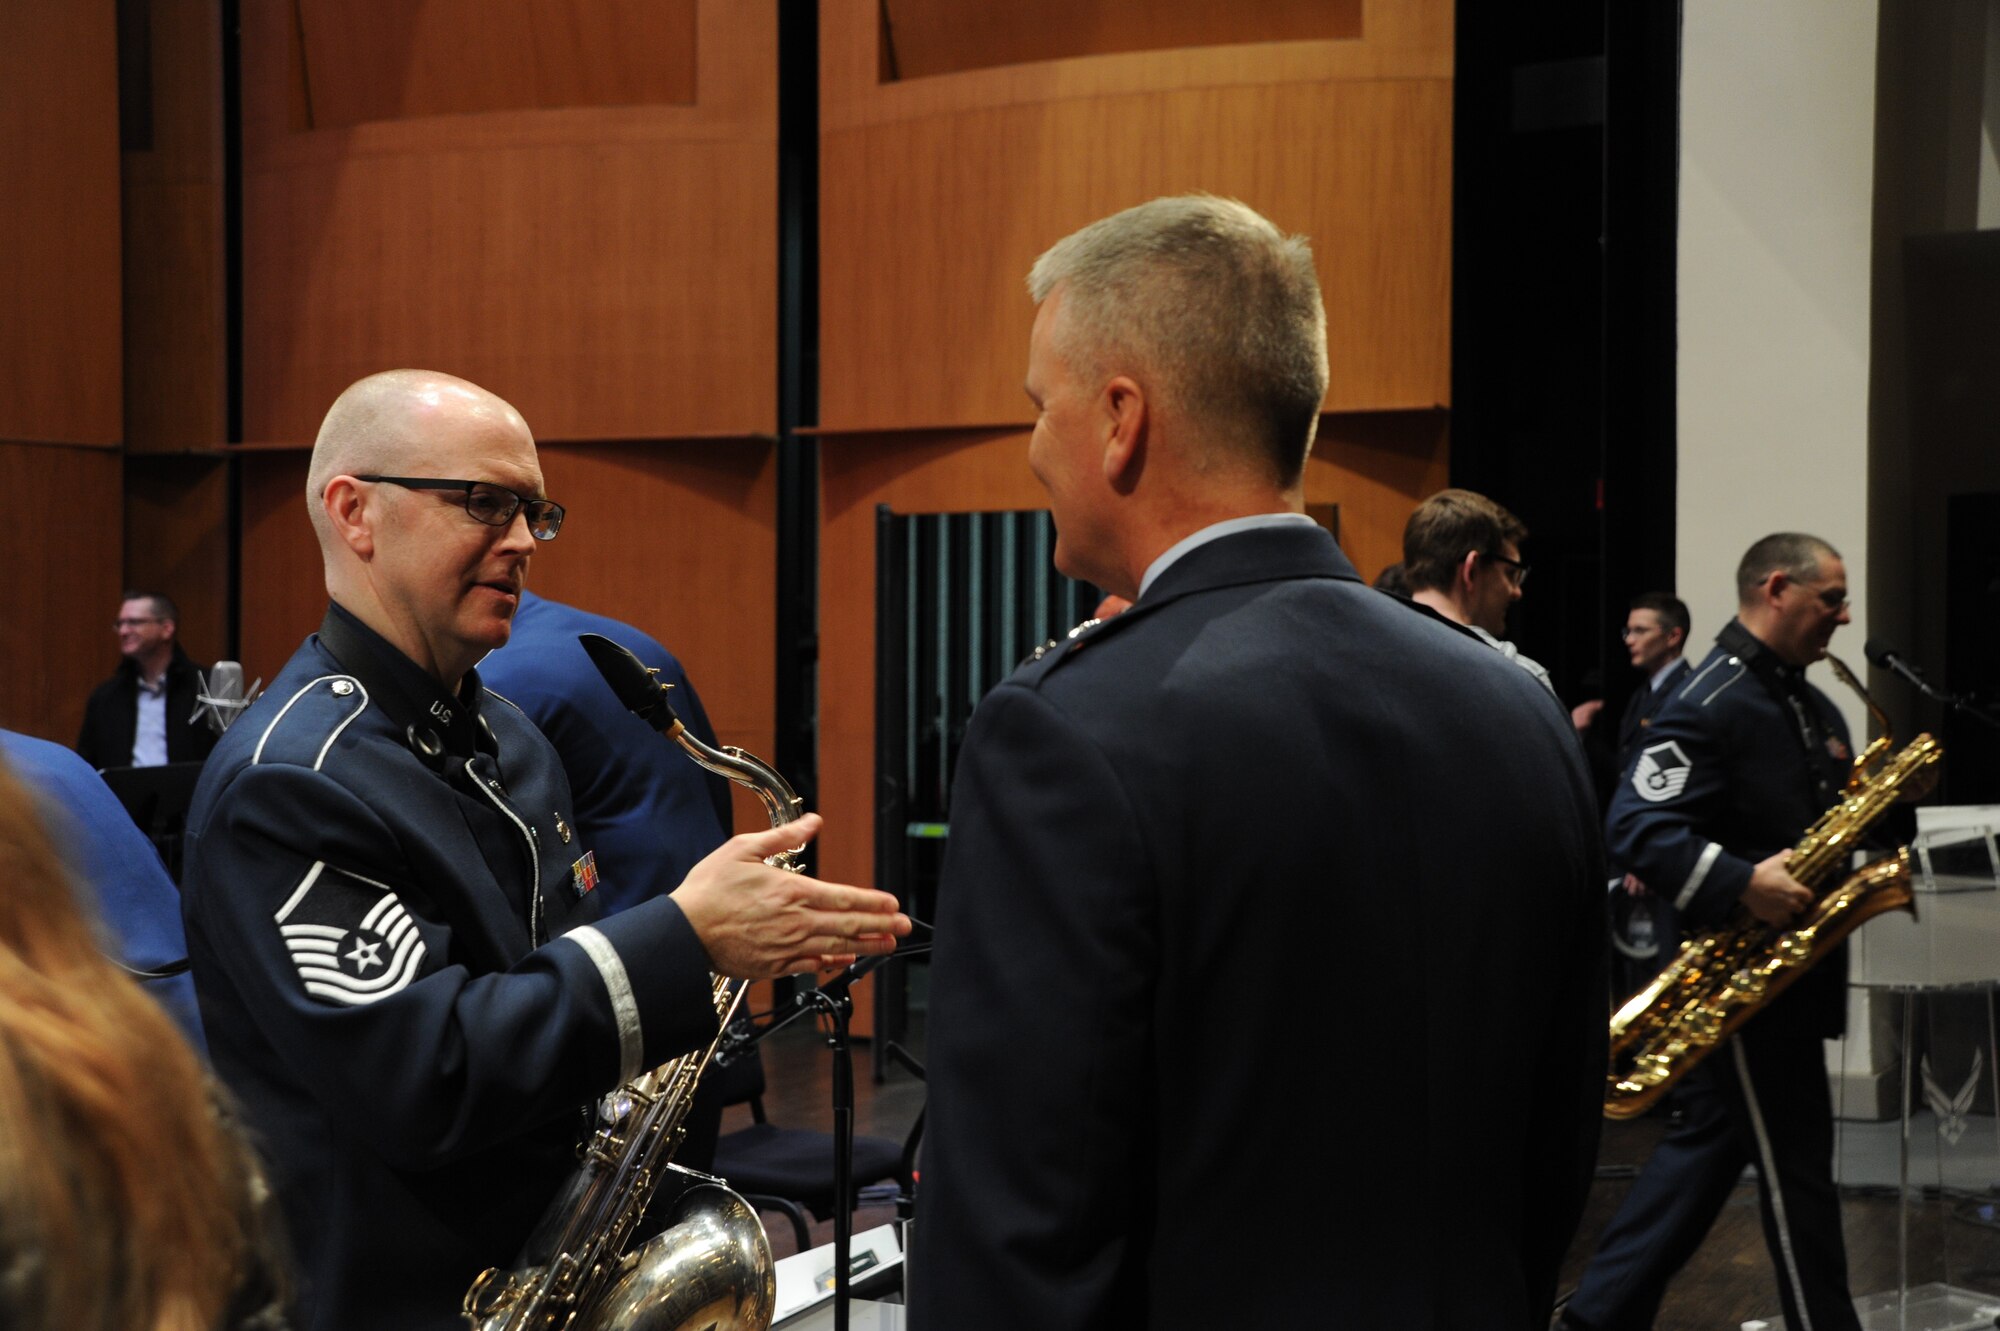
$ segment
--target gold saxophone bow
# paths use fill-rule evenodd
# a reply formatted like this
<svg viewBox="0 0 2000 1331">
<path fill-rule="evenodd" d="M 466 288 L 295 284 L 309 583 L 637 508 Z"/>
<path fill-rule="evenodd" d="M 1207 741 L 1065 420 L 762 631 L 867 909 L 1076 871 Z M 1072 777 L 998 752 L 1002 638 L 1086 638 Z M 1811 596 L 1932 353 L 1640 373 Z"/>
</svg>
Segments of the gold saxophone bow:
<svg viewBox="0 0 2000 1331">
<path fill-rule="evenodd" d="M 1822 896 L 1796 921 L 1783 928 L 1762 923 L 1740 906 L 1725 925 L 1690 938 L 1667 967 L 1615 1013 L 1610 1022 L 1611 1060 L 1603 1113 L 1610 1119 L 1628 1119 L 1642 1114 L 1685 1074 L 1865 921 L 1892 909 L 1914 910 L 1906 847 L 1855 872 Z M 1815 889 L 1850 858 L 1862 834 L 1900 799 L 1920 799 L 1934 784 L 1942 747 L 1926 733 L 1893 755 L 1888 720 L 1841 660 L 1827 656 L 1837 676 L 1860 695 L 1883 732 L 1855 761 L 1843 798 L 1804 833 L 1785 867 L 1802 885 Z"/>
</svg>

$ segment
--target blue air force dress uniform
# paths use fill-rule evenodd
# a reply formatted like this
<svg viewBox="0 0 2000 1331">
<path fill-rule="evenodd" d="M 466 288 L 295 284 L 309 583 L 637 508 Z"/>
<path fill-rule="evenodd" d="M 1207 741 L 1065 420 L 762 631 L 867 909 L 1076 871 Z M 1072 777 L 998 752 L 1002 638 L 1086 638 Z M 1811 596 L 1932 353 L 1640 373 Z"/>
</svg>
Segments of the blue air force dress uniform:
<svg viewBox="0 0 2000 1331">
<path fill-rule="evenodd" d="M 76 875 L 82 905 L 94 902 L 96 912 L 116 937 L 107 941 L 122 967 L 140 974 L 142 986 L 167 1010 L 199 1052 L 204 1049 L 193 982 L 182 965 L 186 950 L 179 910 L 179 894 L 158 853 L 95 769 L 76 753 L 46 741 L 0 729 L 0 752 L 45 806 L 43 816 L 52 839 Z"/>
<path fill-rule="evenodd" d="M 1680 916 L 1666 895 L 1650 892 L 1634 898 L 1621 890 L 1625 870 L 1615 862 L 1608 864 L 1610 875 L 1614 984 L 1620 997 L 1636 992 L 1671 960 L 1681 938 Z M 1689 680 L 1693 670 L 1686 658 L 1676 658 L 1653 679 L 1642 681 L 1621 715 L 1617 737 L 1616 773 L 1629 773 L 1656 717 Z"/>
<path fill-rule="evenodd" d="M 237 1095 L 269 1161 L 298 1256 L 304 1323 L 319 1329 L 457 1328 L 461 1296 L 483 1268 L 509 1263 L 570 1168 L 594 1095 L 713 1036 L 706 953 L 674 901 L 662 898 L 599 921 L 593 857 L 575 834 L 568 787 L 552 748 L 518 710 L 484 689 L 473 672 L 454 696 L 337 604 L 250 711 L 227 732 L 205 769 L 189 816 L 184 901 L 189 950 L 215 1067 Z"/>
<path fill-rule="evenodd" d="M 1845 1029 L 1845 949 L 1823 959 L 1688 1076 L 1681 1089 L 1682 1122 L 1661 1141 L 1606 1232 L 1567 1313 L 1572 1323 L 1599 1331 L 1650 1327 L 1667 1282 L 1700 1244 L 1747 1163 L 1757 1166 L 1763 1222 L 1788 1325 L 1826 1331 L 1858 1327 L 1847 1284 L 1838 1199 L 1832 1180 L 1832 1111 L 1822 1043 Z M 1839 796 L 1851 763 L 1845 721 L 1828 699 L 1733 619 L 1683 689 L 1653 720 L 1613 799 L 1609 820 L 1610 855 L 1671 901 L 1695 929 L 1720 925 L 1739 902 L 1756 863 L 1790 846 Z"/>
<path fill-rule="evenodd" d="M 1054 646 L 990 693 L 975 712 L 958 767 L 933 969 L 924 1189 L 910 1279 L 913 1325 L 944 1330 L 1323 1325 L 1518 1328 L 1545 1314 L 1593 1169 L 1604 1053 L 1600 842 L 1595 805 L 1567 719 L 1541 684 L 1469 635 L 1363 585 L 1328 533 L 1301 519 L 1240 529 L 1189 550 L 1147 586 L 1131 609 Z M 1324 1243 L 1326 1197 L 1365 1197 L 1376 1222 Z M 1259 1272 L 1248 1294 L 1230 1269 L 1243 1236 L 1252 1234 Z"/>
</svg>

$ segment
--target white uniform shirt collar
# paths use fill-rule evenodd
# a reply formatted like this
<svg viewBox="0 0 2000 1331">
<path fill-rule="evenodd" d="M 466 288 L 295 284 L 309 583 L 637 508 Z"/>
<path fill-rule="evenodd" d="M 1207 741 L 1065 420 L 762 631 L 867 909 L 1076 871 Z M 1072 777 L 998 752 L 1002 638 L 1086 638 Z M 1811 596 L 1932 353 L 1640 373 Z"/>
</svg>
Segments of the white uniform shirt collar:
<svg viewBox="0 0 2000 1331">
<path fill-rule="evenodd" d="M 1245 531 L 1291 523 L 1313 523 L 1315 519 L 1303 514 L 1286 512 L 1259 514 L 1229 519 L 1209 525 L 1185 537 L 1170 547 L 1152 562 L 1146 571 L 1139 586 L 1137 596 L 1142 599 L 1149 588 L 1172 564 L 1191 551 L 1208 542 Z"/>
<path fill-rule="evenodd" d="M 1661 688 L 1667 676 L 1683 660 L 1679 654 L 1668 660 L 1649 677 L 1649 690 L 1656 692 Z"/>
</svg>

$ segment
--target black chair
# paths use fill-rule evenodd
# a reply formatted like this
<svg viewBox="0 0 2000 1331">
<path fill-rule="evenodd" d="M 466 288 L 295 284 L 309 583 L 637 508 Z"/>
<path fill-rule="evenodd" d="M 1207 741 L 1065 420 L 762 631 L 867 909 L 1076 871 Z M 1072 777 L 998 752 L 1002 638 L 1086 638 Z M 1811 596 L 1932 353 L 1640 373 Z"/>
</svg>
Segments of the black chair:
<svg viewBox="0 0 2000 1331">
<path fill-rule="evenodd" d="M 724 1105 L 748 1103 L 754 1121 L 750 1126 L 718 1137 L 711 1172 L 722 1177 L 757 1210 L 784 1213 L 790 1219 L 800 1253 L 812 1248 L 807 1215 L 824 1222 L 835 1215 L 834 1138 L 831 1132 L 780 1127 L 768 1121 L 762 1102 L 765 1080 L 760 1054 L 754 1048 L 704 1075 L 705 1086 L 712 1078 Z M 914 1189 L 914 1156 L 923 1121 L 920 1116 L 906 1143 L 856 1134 L 854 1143 L 849 1211 L 866 1195 L 889 1183 L 895 1188 L 882 1199 L 894 1200 L 910 1196 Z"/>
</svg>

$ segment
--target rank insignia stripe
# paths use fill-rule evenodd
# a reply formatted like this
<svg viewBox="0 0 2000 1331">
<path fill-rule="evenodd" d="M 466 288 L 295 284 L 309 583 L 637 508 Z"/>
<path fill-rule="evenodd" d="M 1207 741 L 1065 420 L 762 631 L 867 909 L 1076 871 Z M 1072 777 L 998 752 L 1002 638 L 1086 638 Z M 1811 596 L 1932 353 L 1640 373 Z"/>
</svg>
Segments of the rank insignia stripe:
<svg viewBox="0 0 2000 1331">
<path fill-rule="evenodd" d="M 428 950 L 414 921 L 388 886 L 326 866 L 317 862 L 274 918 L 305 992 L 317 1000 L 348 1007 L 381 1001 L 408 986 L 422 970 Z"/>
</svg>

